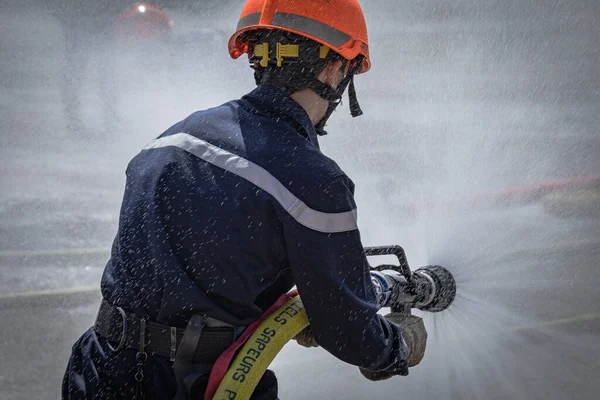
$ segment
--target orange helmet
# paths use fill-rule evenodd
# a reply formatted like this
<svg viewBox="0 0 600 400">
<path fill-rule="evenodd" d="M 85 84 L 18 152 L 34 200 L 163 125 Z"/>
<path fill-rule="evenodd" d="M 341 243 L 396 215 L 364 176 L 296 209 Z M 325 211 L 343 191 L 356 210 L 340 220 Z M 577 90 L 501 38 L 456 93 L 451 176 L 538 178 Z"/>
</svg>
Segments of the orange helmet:
<svg viewBox="0 0 600 400">
<path fill-rule="evenodd" d="M 120 14 L 117 25 L 117 39 L 122 43 L 130 43 L 159 38 L 167 34 L 173 26 L 173 22 L 163 10 L 156 6 L 148 3 L 143 3 L 139 2 L 128 7 Z"/>
<path fill-rule="evenodd" d="M 358 73 L 363 73 L 370 69 L 370 64 L 367 28 L 363 12 L 357 0 L 247 0 L 241 13 L 236 32 L 231 37 L 228 46 L 231 57 L 236 59 L 243 54 L 248 54 L 250 50 L 250 45 L 244 33 L 259 29 L 282 30 L 308 38 L 328 47 L 346 59 L 351 60 L 362 55 L 362 67 Z"/>
</svg>

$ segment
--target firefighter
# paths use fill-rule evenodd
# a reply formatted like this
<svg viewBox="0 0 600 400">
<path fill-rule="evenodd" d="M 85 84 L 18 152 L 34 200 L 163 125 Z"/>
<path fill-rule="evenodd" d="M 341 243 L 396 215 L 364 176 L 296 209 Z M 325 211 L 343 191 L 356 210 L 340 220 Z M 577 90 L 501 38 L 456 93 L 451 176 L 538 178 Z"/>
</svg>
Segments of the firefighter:
<svg viewBox="0 0 600 400">
<path fill-rule="evenodd" d="M 319 150 L 319 136 L 325 134 L 325 124 L 348 88 L 352 115 L 361 115 L 353 80 L 356 75 L 367 72 L 371 66 L 365 18 L 357 0 L 247 0 L 235 31 L 228 44 L 232 58 L 248 55 L 258 87 L 240 99 L 190 115 L 149 143 L 129 164 L 118 230 L 101 282 L 103 298 L 95 324 L 74 344 L 63 382 L 63 398 L 202 399 L 213 363 L 251 323 L 257 320 L 280 296 L 296 285 L 307 312 L 312 327 L 297 337 L 299 343 L 308 347 L 317 344 L 341 360 L 359 367 L 365 376 L 374 381 L 408 373 L 408 367 L 418 364 L 423 357 L 427 335 L 419 317 L 379 316 L 380 302 L 372 281 L 357 225 L 353 183 L 337 164 Z M 272 371 L 267 371 L 254 392 L 253 399 L 277 399 L 277 381 Z"/>
</svg>

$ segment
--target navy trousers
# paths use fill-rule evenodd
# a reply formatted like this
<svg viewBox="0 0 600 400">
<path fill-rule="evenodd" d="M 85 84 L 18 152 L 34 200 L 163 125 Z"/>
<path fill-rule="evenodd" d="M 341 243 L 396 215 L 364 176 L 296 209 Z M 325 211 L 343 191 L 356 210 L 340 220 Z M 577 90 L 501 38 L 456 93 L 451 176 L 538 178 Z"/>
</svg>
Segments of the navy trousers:
<svg viewBox="0 0 600 400">
<path fill-rule="evenodd" d="M 136 350 L 132 349 L 124 349 L 114 353 L 107 345 L 107 340 L 90 328 L 73 346 L 72 351 L 62 383 L 62 400 L 81 400 L 120 399 L 133 400 L 135 396 L 137 383 L 134 377 L 137 371 Z M 173 364 L 168 358 L 149 355 L 144 367 L 144 377 L 142 383 L 142 391 L 144 395 L 144 400 L 171 400 L 175 398 L 177 390 L 177 383 L 173 369 Z M 253 395 L 251 400 L 276 400 L 278 391 L 277 380 L 274 373 L 268 370 L 259 383 Z M 200 376 L 194 388 L 194 392 L 190 400 L 202 400 L 211 370 L 211 365 L 198 366 L 205 369 L 206 373 Z"/>
</svg>

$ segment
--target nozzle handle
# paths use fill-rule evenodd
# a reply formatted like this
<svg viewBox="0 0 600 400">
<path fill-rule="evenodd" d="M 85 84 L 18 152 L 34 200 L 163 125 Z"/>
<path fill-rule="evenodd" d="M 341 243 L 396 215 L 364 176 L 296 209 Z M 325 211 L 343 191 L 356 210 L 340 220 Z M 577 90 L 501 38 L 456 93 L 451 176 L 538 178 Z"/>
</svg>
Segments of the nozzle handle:
<svg viewBox="0 0 600 400">
<path fill-rule="evenodd" d="M 379 246 L 365 247 L 364 249 L 366 256 L 394 255 L 398 259 L 399 265 L 388 265 L 386 264 L 371 268 L 376 271 L 393 270 L 398 272 L 410 282 L 411 278 L 411 272 L 404 249 L 399 245 L 391 245 L 389 246 Z"/>
<path fill-rule="evenodd" d="M 366 247 L 364 248 L 366 256 L 394 255 L 398 260 L 398 265 L 384 264 L 373 267 L 371 267 L 372 270 L 379 271 L 391 270 L 399 273 L 406 279 L 408 292 L 414 292 L 414 287 L 413 278 L 404 249 L 399 245 L 391 245 L 387 246 L 378 246 Z M 403 305 L 392 306 L 392 312 L 395 312 L 407 314 L 411 314 L 411 306 L 407 304 Z"/>
</svg>

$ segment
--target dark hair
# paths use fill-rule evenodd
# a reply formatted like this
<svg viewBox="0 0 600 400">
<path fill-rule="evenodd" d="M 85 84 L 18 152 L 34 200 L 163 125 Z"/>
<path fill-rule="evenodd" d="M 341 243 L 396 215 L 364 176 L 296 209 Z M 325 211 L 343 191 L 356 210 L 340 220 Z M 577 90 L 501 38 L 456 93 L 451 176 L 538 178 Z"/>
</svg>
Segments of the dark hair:
<svg viewBox="0 0 600 400">
<path fill-rule="evenodd" d="M 308 82 L 314 80 L 325 68 L 328 64 L 337 60 L 345 60 L 335 52 L 327 49 L 322 49 L 322 45 L 315 41 L 293 33 L 279 30 L 258 30 L 249 33 L 250 51 L 250 61 L 255 72 L 256 84 L 269 84 L 277 87 L 301 89 L 309 86 Z M 284 57 L 281 66 L 277 66 L 275 53 L 277 45 L 298 45 L 298 57 Z M 262 45 L 268 43 L 269 53 L 268 57 L 269 61 L 267 67 L 259 65 L 262 57 L 257 57 L 254 50 L 256 45 Z M 328 50 L 323 59 L 320 55 Z"/>
</svg>

